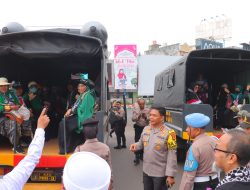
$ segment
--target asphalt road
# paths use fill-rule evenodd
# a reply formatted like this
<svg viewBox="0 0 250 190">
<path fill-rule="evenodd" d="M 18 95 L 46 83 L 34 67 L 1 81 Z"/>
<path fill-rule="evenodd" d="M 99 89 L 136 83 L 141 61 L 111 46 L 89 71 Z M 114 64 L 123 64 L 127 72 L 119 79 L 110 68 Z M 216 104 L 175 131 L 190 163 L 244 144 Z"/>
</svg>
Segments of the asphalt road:
<svg viewBox="0 0 250 190">
<path fill-rule="evenodd" d="M 109 138 L 107 143 L 110 147 L 112 155 L 112 166 L 114 178 L 114 184 L 115 190 L 143 190 L 142 173 L 142 161 L 139 165 L 135 166 L 133 165 L 134 154 L 129 151 L 129 145 L 133 143 L 134 143 L 134 131 L 133 124 L 131 120 L 131 110 L 128 110 L 128 124 L 125 132 L 127 140 L 127 149 L 123 149 L 117 150 L 113 148 L 116 144 L 116 137 L 114 133 L 112 138 Z M 180 183 L 183 171 L 183 163 L 179 163 L 178 166 L 178 173 L 175 180 L 176 180 L 176 184 L 170 189 L 172 190 L 178 190 L 179 188 Z"/>
<path fill-rule="evenodd" d="M 112 167 L 114 178 L 114 186 L 115 190 L 143 190 L 142 173 L 142 162 L 136 166 L 133 165 L 134 154 L 129 151 L 129 145 L 134 143 L 134 131 L 133 124 L 131 120 L 131 110 L 128 110 L 128 124 L 126 128 L 126 132 L 125 132 L 127 140 L 127 149 L 116 150 L 112 147 L 116 146 L 116 137 L 114 133 L 112 138 L 109 138 L 107 143 L 110 147 L 112 156 Z M 61 184 L 41 184 L 35 183 L 37 184 L 26 184 L 23 190 L 45 190 L 43 189 L 52 190 L 61 190 Z M 175 179 L 176 183 L 170 190 L 178 190 L 179 188 L 183 170 L 183 163 L 178 163 L 178 171 L 177 175 Z"/>
</svg>

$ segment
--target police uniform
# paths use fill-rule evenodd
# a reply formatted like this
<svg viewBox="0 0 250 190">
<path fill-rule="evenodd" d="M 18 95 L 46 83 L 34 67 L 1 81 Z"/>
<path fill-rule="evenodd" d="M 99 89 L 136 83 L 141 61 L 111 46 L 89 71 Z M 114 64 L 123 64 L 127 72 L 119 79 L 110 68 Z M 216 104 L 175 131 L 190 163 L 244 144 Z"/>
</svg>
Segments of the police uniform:
<svg viewBox="0 0 250 190">
<path fill-rule="evenodd" d="M 136 143 L 140 138 L 142 132 L 144 128 L 144 127 L 148 125 L 148 118 L 150 110 L 147 108 L 145 108 L 141 110 L 139 106 L 138 108 L 133 109 L 132 120 L 134 123 L 135 121 L 134 128 L 135 132 L 135 136 L 134 139 Z M 135 161 L 134 159 L 135 165 L 139 164 L 139 159 L 142 159 L 143 157 L 143 150 L 140 150 L 135 152 Z M 143 116 L 144 115 L 146 116 Z"/>
<path fill-rule="evenodd" d="M 239 125 L 238 129 L 245 130 L 247 130 L 247 133 L 249 133 L 250 127 L 250 113 L 244 110 L 241 111 L 244 111 L 244 115 L 242 116 L 243 120 Z M 250 161 L 247 165 L 247 166 L 250 170 Z"/>
<path fill-rule="evenodd" d="M 140 140 L 136 144 L 136 150 L 144 149 L 143 166 L 143 176 L 144 190 L 160 190 L 167 189 L 166 180 L 166 176 L 174 177 L 177 171 L 177 161 L 176 150 L 177 146 L 176 141 L 176 135 L 175 131 L 171 129 L 164 125 L 159 128 L 154 128 L 150 126 L 146 126 L 143 131 Z"/>
<path fill-rule="evenodd" d="M 111 155 L 109 147 L 106 144 L 99 142 L 97 138 L 93 138 L 95 139 L 87 139 L 84 144 L 80 145 L 76 147 L 75 152 L 85 151 L 94 153 L 96 154 L 108 162 L 108 163 L 111 167 Z"/>
<path fill-rule="evenodd" d="M 216 173 L 212 171 L 212 167 L 214 160 L 214 148 L 216 143 L 214 139 L 210 137 L 207 134 L 203 133 L 195 137 L 195 138 L 187 153 L 187 155 L 184 167 L 184 172 L 182 177 L 181 184 L 179 190 L 205 190 L 209 187 L 213 189 L 217 186 L 218 182 L 218 177 Z M 197 113 L 186 115 L 185 120 L 188 126 L 195 128 L 204 128 L 210 121 L 209 117 L 208 117 L 203 114 Z"/>
<path fill-rule="evenodd" d="M 94 139 L 86 139 L 85 143 L 76 147 L 75 152 L 80 152 L 82 151 L 91 152 L 99 156 L 105 160 L 106 160 L 110 167 L 111 168 L 112 168 L 111 161 L 111 155 L 110 148 L 105 144 L 101 142 L 99 142 L 97 138 L 92 138 Z M 98 127 L 98 120 L 92 118 L 88 118 L 90 119 L 87 119 L 83 122 L 82 127 Z M 109 189 L 112 189 L 113 179 L 113 174 L 111 177 L 111 185 Z"/>
</svg>

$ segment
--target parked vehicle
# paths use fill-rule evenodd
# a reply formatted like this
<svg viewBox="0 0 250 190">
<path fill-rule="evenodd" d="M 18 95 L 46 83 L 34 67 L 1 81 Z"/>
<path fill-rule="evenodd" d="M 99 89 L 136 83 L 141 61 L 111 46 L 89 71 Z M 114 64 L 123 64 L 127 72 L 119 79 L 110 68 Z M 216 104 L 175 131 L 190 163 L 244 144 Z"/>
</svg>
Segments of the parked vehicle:
<svg viewBox="0 0 250 190">
<path fill-rule="evenodd" d="M 209 116 L 212 122 L 206 127 L 206 131 L 210 134 L 214 134 L 214 128 L 216 128 L 218 116 L 215 107 L 217 103 L 217 97 L 222 84 L 227 83 L 231 92 L 233 92 L 233 88 L 238 84 L 245 86 L 250 82 L 250 51 L 247 51 L 239 49 L 208 49 L 204 50 L 197 50 L 191 52 L 180 60 L 170 65 L 156 76 L 154 90 L 154 105 L 159 106 L 164 106 L 166 109 L 166 124 L 177 132 L 179 149 L 182 153 L 186 143 L 189 138 L 186 131 L 186 124 L 184 118 L 187 114 L 195 112 L 203 113 Z M 198 104 L 192 104 L 188 103 L 186 97 L 188 89 L 192 83 L 198 80 L 199 75 L 203 75 L 203 80 L 207 83 L 208 89 L 207 90 L 208 99 L 206 103 Z M 249 110 L 249 104 L 244 104 L 243 109 Z M 182 154 L 185 158 L 185 153 Z"/>
<path fill-rule="evenodd" d="M 107 90 L 106 61 L 108 57 L 107 48 L 107 33 L 105 28 L 100 23 L 92 22 L 83 26 L 82 29 L 69 29 L 65 28 L 41 30 L 37 31 L 28 31 L 17 23 L 12 23 L 4 27 L 0 36 L 0 76 L 6 77 L 11 81 L 20 81 L 24 84 L 28 84 L 29 81 L 36 81 L 46 86 L 58 86 L 65 89 L 70 78 L 77 73 L 88 73 L 88 78 L 95 82 L 95 89 L 98 101 L 98 109 L 95 116 L 99 119 L 99 130 L 98 137 L 100 141 L 105 141 L 106 135 L 108 101 L 107 100 Z M 31 176 L 30 182 L 60 182 L 64 165 L 68 157 L 67 155 L 59 155 L 57 139 L 52 139 L 45 143 L 44 151 L 40 162 Z M 6 141 L 1 141 L 0 163 L 0 175 L 3 175 L 12 170 L 25 155 L 20 155 L 14 154 Z"/>
</svg>

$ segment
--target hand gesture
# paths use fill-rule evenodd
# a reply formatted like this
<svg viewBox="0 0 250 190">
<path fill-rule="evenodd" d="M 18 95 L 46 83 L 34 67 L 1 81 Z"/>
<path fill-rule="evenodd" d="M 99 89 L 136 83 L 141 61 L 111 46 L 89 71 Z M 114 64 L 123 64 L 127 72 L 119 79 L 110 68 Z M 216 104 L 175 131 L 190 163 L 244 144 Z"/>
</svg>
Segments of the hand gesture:
<svg viewBox="0 0 250 190">
<path fill-rule="evenodd" d="M 45 108 L 44 108 L 41 113 L 38 119 L 37 124 L 37 128 L 40 128 L 45 129 L 48 125 L 50 121 L 49 117 L 46 115 L 46 113 L 47 109 Z"/>
</svg>

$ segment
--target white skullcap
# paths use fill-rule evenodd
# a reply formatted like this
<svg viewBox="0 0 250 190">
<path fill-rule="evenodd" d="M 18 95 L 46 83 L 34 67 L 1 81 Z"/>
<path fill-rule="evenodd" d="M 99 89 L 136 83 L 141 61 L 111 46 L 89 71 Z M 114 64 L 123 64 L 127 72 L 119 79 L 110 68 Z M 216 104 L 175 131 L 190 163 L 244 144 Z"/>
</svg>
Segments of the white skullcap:
<svg viewBox="0 0 250 190">
<path fill-rule="evenodd" d="M 31 81 L 28 83 L 28 87 L 29 89 L 32 85 L 36 85 L 34 86 L 38 85 L 36 81 Z"/>
<path fill-rule="evenodd" d="M 68 160 L 67 161 L 64 168 L 63 175 L 63 180 L 64 186 L 66 190 L 108 190 L 109 185 L 110 183 L 111 175 L 111 171 L 110 167 L 106 161 L 100 157 L 93 153 L 89 152 L 78 152 L 73 154 L 72 154 Z"/>
</svg>

